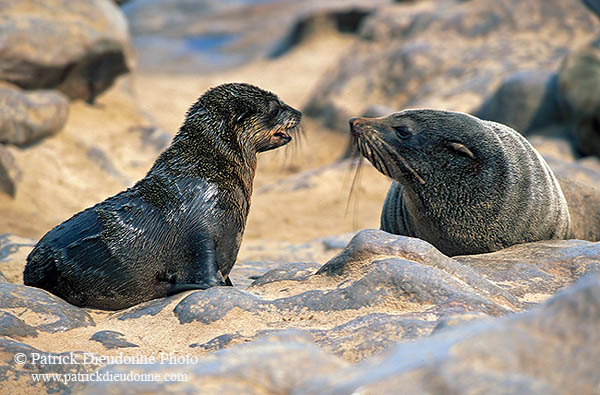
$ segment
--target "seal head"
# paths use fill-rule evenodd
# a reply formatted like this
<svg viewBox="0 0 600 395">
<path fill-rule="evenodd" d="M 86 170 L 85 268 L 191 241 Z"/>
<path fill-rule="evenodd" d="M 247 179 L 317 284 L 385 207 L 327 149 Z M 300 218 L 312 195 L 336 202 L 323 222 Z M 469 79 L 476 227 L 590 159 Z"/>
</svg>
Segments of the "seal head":
<svg viewBox="0 0 600 395">
<path fill-rule="evenodd" d="M 381 216 L 381 229 L 392 233 L 421 238 L 431 243 L 447 255 L 471 254 L 495 251 L 511 245 L 539 240 L 564 239 L 570 237 L 570 220 L 567 205 L 559 184 L 547 164 L 535 149 L 518 133 L 505 125 L 481 120 L 468 114 L 425 109 L 401 111 L 382 118 L 351 118 L 350 123 L 351 132 L 361 154 L 371 162 L 379 171 L 395 180 L 388 192 Z"/>
<path fill-rule="evenodd" d="M 28 257 L 24 273 L 24 284 L 45 289 L 76 305 L 112 309 L 119 309 L 152 299 L 191 289 L 204 289 L 217 285 L 232 285 L 228 276 L 235 262 L 242 238 L 250 203 L 257 153 L 277 148 L 291 141 L 301 118 L 301 113 L 285 104 L 274 94 L 248 84 L 224 84 L 207 91 L 189 110 L 184 123 L 168 148 L 161 154 L 145 177 L 130 188 L 77 214 L 48 232 L 37 244 Z"/>
</svg>

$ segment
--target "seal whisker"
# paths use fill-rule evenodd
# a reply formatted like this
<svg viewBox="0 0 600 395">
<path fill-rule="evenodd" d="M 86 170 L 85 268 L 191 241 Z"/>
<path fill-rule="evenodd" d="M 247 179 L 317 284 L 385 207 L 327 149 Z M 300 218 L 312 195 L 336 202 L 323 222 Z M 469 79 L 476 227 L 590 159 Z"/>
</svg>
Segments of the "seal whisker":
<svg viewBox="0 0 600 395">
<path fill-rule="evenodd" d="M 385 147 L 386 151 L 390 153 L 395 153 L 389 157 L 398 158 L 402 163 L 423 186 L 425 183 L 424 179 L 412 168 L 404 157 L 400 155 L 396 152 L 393 149 L 388 143 L 382 140 L 380 140 L 382 144 L 382 147 Z"/>
<path fill-rule="evenodd" d="M 344 216 L 346 217 L 350 208 L 352 200 L 354 203 L 354 213 L 358 212 L 358 208 L 360 189 L 360 180 L 362 172 L 363 166 L 363 157 L 358 157 L 354 160 L 351 159 L 350 166 L 350 170 L 352 173 L 354 167 L 354 175 L 346 204 Z M 356 219 L 356 215 L 353 218 L 353 227 L 357 228 Z"/>
<path fill-rule="evenodd" d="M 390 170 L 388 166 L 388 161 L 385 160 L 384 157 L 379 150 L 374 149 L 373 152 L 376 160 L 375 161 L 379 166 L 378 170 L 389 177 L 393 177 L 393 173 Z M 384 169 L 379 169 L 382 168 Z"/>
</svg>

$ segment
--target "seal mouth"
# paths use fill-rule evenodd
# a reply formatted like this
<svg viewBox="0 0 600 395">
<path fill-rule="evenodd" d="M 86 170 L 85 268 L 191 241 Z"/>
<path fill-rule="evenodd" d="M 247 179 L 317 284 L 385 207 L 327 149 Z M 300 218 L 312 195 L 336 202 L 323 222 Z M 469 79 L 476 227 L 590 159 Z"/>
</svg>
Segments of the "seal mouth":
<svg viewBox="0 0 600 395">
<path fill-rule="evenodd" d="M 274 137 L 276 137 L 280 139 L 285 141 L 286 143 L 292 140 L 292 138 L 286 129 L 285 131 L 279 131 L 274 134 Z"/>
</svg>

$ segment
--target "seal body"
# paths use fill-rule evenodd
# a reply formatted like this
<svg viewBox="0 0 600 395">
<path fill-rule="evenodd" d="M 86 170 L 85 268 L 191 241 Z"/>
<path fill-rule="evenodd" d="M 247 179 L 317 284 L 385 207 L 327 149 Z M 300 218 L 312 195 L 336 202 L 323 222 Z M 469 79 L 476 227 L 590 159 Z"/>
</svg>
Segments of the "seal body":
<svg viewBox="0 0 600 395">
<path fill-rule="evenodd" d="M 429 242 L 445 254 L 450 256 L 491 252 L 516 244 L 551 239 L 568 239 L 571 235 L 570 217 L 567 204 L 556 178 L 542 157 L 519 133 L 502 124 L 482 120 L 467 114 L 434 110 L 407 110 L 381 118 L 354 118 L 350 120 L 351 132 L 360 152 L 382 173 L 394 179 L 383 206 L 381 217 L 381 229 L 391 233 L 420 238 Z"/>
<path fill-rule="evenodd" d="M 235 262 L 242 238 L 249 207 L 257 154 L 289 143 L 302 115 L 278 99 L 274 94 L 247 84 L 225 84 L 207 91 L 188 111 L 185 122 L 169 147 L 160 155 L 147 175 L 132 187 L 80 213 L 49 231 L 37 244 L 28 257 L 24 273 L 24 284 L 45 289 L 76 305 L 109 309 L 119 309 L 152 299 L 191 289 L 204 289 L 217 285 L 231 285 L 228 276 Z"/>
</svg>

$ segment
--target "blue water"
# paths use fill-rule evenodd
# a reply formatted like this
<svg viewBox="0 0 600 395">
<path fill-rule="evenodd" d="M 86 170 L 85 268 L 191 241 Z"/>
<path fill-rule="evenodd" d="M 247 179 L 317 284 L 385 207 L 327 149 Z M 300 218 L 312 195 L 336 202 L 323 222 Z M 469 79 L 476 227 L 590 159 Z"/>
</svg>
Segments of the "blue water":
<svg viewBox="0 0 600 395">
<path fill-rule="evenodd" d="M 194 51 L 205 52 L 211 52 L 219 49 L 235 40 L 236 35 L 230 34 L 210 34 L 212 35 L 194 36 L 188 36 L 184 38 L 184 43 L 185 47 L 189 49 Z"/>
</svg>

